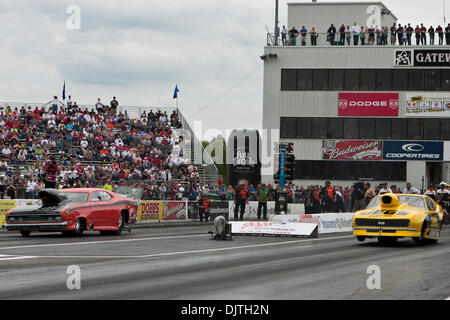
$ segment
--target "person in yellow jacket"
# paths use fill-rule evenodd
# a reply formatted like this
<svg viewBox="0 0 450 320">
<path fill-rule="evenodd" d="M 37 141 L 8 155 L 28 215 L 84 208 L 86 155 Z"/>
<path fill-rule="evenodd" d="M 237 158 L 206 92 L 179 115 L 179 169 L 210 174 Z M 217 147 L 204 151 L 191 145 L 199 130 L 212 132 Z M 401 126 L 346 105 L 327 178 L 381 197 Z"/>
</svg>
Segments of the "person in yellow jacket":
<svg viewBox="0 0 450 320">
<path fill-rule="evenodd" d="M 113 191 L 113 186 L 112 188 L 111 181 L 109 180 L 104 184 L 103 189 L 104 189 L 111 192 Z"/>
</svg>

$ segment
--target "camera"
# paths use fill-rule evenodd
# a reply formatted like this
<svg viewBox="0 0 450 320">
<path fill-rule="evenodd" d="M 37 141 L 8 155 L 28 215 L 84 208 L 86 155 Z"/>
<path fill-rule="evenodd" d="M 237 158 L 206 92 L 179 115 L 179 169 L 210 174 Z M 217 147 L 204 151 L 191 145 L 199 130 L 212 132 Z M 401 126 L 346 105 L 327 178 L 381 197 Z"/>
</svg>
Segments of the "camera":
<svg viewBox="0 0 450 320">
<path fill-rule="evenodd" d="M 364 189 L 365 183 L 363 182 L 356 182 L 353 184 L 353 188 L 356 190 L 363 191 Z"/>
</svg>

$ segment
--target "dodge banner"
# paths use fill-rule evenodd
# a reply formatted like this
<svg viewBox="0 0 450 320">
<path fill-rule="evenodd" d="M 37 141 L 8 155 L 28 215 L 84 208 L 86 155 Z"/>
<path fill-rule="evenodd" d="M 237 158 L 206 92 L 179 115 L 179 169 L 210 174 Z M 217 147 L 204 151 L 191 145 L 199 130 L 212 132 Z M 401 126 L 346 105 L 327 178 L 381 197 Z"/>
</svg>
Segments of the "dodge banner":
<svg viewBox="0 0 450 320">
<path fill-rule="evenodd" d="M 450 93 L 429 93 L 410 93 L 406 94 L 406 109 L 405 114 L 406 116 L 425 117 L 450 117 Z"/>
<path fill-rule="evenodd" d="M 369 116 L 373 117 L 398 116 L 399 112 L 399 93 L 339 93 L 338 110 L 338 116 Z"/>
<path fill-rule="evenodd" d="M 382 150 L 382 142 L 378 140 L 323 140 L 323 159 L 326 160 L 382 160 L 383 153 Z"/>
</svg>

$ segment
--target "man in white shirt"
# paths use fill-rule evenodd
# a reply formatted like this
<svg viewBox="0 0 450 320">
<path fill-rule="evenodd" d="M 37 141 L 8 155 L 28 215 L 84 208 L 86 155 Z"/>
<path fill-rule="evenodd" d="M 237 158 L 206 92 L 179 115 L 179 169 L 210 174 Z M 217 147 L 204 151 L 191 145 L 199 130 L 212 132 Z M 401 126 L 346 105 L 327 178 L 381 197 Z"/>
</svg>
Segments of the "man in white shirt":
<svg viewBox="0 0 450 320">
<path fill-rule="evenodd" d="M 403 190 L 403 194 L 420 194 L 420 191 L 416 188 L 411 185 L 412 184 L 408 182 L 405 189 Z"/>
<path fill-rule="evenodd" d="M 388 185 L 387 183 L 384 183 L 380 184 L 380 189 L 378 195 L 382 195 L 388 193 L 392 193 L 392 191 L 389 187 L 388 189 Z"/>
<path fill-rule="evenodd" d="M 287 35 L 288 31 L 286 27 L 284 26 L 283 25 L 281 32 L 282 38 L 282 42 L 283 46 L 286 46 L 287 44 Z"/>
<path fill-rule="evenodd" d="M 33 179 L 29 179 L 27 183 L 26 194 L 26 198 L 29 199 L 34 199 L 35 195 L 36 183 Z"/>
<path fill-rule="evenodd" d="M 359 26 L 358 26 L 356 22 L 354 22 L 353 26 L 351 28 L 351 33 L 353 34 L 354 46 L 356 46 L 358 45 L 359 37 L 361 30 Z"/>
<path fill-rule="evenodd" d="M 95 106 L 96 106 L 96 109 L 98 113 L 101 113 L 103 110 L 103 105 L 100 100 L 100 98 L 98 98 L 98 100 Z"/>
</svg>

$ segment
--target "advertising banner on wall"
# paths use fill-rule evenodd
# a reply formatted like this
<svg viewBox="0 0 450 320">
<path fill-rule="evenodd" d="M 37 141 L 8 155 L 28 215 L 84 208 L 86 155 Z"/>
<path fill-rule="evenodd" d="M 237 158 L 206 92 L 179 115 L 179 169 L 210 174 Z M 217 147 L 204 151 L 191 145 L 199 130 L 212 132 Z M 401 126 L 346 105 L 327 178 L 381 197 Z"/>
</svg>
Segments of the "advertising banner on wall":
<svg viewBox="0 0 450 320">
<path fill-rule="evenodd" d="M 339 93 L 338 108 L 338 116 L 369 116 L 373 117 L 398 116 L 399 112 L 399 93 L 361 93 Z"/>
<path fill-rule="evenodd" d="M 166 202 L 164 203 L 163 212 L 163 220 L 186 220 L 187 218 L 187 203 L 184 201 L 169 201 L 171 202 Z"/>
<path fill-rule="evenodd" d="M 443 161 L 444 142 L 435 142 L 413 141 L 384 141 L 383 146 L 383 160 L 405 160 L 436 161 Z"/>
<path fill-rule="evenodd" d="M 352 221 L 354 214 L 352 213 L 327 213 L 329 214 L 299 215 L 277 215 L 271 216 L 269 221 L 273 222 L 284 223 L 314 223 L 318 225 L 318 230 L 319 234 L 333 233 L 342 232 L 352 232 Z"/>
<path fill-rule="evenodd" d="M 323 140 L 323 159 L 328 160 L 382 160 L 383 153 L 382 152 L 382 141 L 378 140 Z"/>
<path fill-rule="evenodd" d="M 450 50 L 446 49 L 429 49 L 427 50 L 423 49 L 419 50 L 407 49 L 406 50 L 402 49 L 403 50 L 394 50 L 394 66 L 399 67 L 412 67 L 410 66 L 419 67 L 450 67 Z"/>
<path fill-rule="evenodd" d="M 410 93 L 406 94 L 406 107 L 405 116 L 426 117 L 450 117 L 450 93 L 438 93 L 430 92 L 428 93 Z"/>
<path fill-rule="evenodd" d="M 140 222 L 157 221 L 162 220 L 163 206 L 163 202 L 161 201 L 142 201 L 139 206 L 138 209 L 138 221 Z"/>
<path fill-rule="evenodd" d="M 5 216 L 7 212 L 11 209 L 16 207 L 16 201 L 14 200 L 0 200 L 0 226 L 2 226 L 6 224 L 6 220 Z"/>
</svg>

